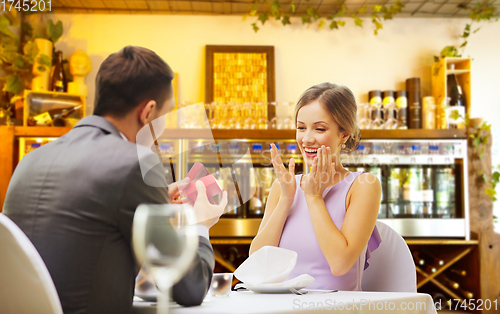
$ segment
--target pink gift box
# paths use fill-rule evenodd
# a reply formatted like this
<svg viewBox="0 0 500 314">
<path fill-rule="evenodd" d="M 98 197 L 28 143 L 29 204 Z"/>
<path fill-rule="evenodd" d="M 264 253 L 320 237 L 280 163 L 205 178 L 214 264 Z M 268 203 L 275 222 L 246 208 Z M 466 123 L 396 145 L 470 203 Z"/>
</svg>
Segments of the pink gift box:
<svg viewBox="0 0 500 314">
<path fill-rule="evenodd" d="M 223 192 L 219 184 L 213 175 L 209 174 L 203 164 L 197 161 L 190 170 L 187 175 L 191 180 L 189 184 L 182 191 L 181 189 L 181 194 L 186 195 L 193 203 L 196 199 L 198 192 L 197 193 L 195 182 L 200 181 L 205 185 L 206 189 L 206 193 L 208 198 L 211 203 L 213 203 L 212 197 Z"/>
</svg>

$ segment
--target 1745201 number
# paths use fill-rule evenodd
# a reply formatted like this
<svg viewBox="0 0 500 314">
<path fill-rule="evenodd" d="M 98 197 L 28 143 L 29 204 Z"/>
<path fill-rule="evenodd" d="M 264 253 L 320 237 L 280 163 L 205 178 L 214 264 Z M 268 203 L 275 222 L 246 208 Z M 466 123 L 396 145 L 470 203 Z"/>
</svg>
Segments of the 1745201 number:
<svg viewBox="0 0 500 314">
<path fill-rule="evenodd" d="M 51 0 L 0 0 L 0 6 L 3 11 L 12 11 L 14 10 L 20 12 L 20 11 L 29 12 L 46 12 L 51 11 Z"/>
</svg>

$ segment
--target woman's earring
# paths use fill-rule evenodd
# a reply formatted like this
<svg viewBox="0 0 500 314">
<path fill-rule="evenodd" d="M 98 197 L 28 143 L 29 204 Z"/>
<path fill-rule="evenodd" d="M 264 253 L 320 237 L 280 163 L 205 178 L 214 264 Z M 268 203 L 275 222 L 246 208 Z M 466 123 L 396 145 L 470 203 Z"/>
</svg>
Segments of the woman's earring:
<svg viewBox="0 0 500 314">
<path fill-rule="evenodd" d="M 341 145 L 342 149 L 345 149 L 346 147 L 345 143 L 344 143 Z"/>
</svg>

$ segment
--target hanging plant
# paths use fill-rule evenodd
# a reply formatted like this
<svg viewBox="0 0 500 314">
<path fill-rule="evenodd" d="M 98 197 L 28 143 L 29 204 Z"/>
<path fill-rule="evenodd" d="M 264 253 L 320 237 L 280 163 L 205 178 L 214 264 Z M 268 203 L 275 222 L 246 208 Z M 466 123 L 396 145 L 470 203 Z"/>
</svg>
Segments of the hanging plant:
<svg viewBox="0 0 500 314">
<path fill-rule="evenodd" d="M 35 38 L 44 38 L 50 40 L 54 43 L 62 36 L 63 30 L 62 22 L 58 20 L 55 24 L 51 19 L 47 19 L 43 12 L 39 16 L 39 20 L 34 29 L 31 23 L 24 22 L 19 25 L 19 21 L 10 12 L 0 16 L 0 66 L 4 72 L 4 76 L 0 77 L 0 81 L 4 81 L 3 91 L 11 93 L 15 95 L 21 95 L 24 89 L 30 87 L 32 76 L 32 69 L 36 57 L 39 64 L 38 70 L 42 72 L 46 71 L 51 65 L 51 59 L 46 55 L 42 54 L 37 57 L 39 50 L 34 41 Z M 10 30 L 10 26 L 21 26 L 21 36 L 20 38 Z M 16 100 L 20 97 L 12 97 L 11 102 Z"/>
<path fill-rule="evenodd" d="M 358 16 L 363 15 L 370 14 L 371 20 L 374 27 L 374 33 L 376 36 L 383 27 L 382 21 L 392 19 L 394 15 L 400 13 L 404 5 L 400 0 L 389 6 L 383 5 L 365 5 L 354 11 L 349 10 L 345 3 L 345 0 L 340 0 L 335 8 L 330 12 L 318 12 L 317 8 L 312 6 L 307 6 L 305 14 L 297 14 L 295 0 L 291 0 L 289 4 L 283 5 L 276 0 L 255 0 L 249 13 L 243 17 L 243 22 L 250 16 L 256 16 L 257 20 L 250 25 L 256 33 L 269 19 L 279 20 L 283 26 L 291 25 L 290 16 L 297 16 L 301 18 L 302 24 L 308 26 L 319 21 L 318 26 L 319 30 L 327 27 L 332 30 L 337 29 L 346 25 L 345 18 L 352 18 L 355 26 L 363 27 L 363 20 Z M 268 6 L 267 11 L 258 13 L 257 7 L 260 3 Z"/>
<path fill-rule="evenodd" d="M 492 21 L 494 17 L 497 13 L 497 8 L 493 5 L 493 1 L 489 0 L 483 0 L 482 2 L 471 5 L 464 3 L 460 4 L 457 6 L 459 9 L 466 10 L 470 11 L 469 16 L 471 21 L 465 25 L 464 31 L 460 36 L 462 43 L 457 47 L 452 45 L 444 47 L 441 51 L 439 57 L 435 56 L 436 63 L 440 58 L 451 57 L 461 57 L 468 43 L 470 35 L 479 31 L 482 27 L 479 27 L 473 30 L 472 31 L 474 23 L 479 23 L 483 21 Z M 498 21 L 498 17 L 494 21 Z"/>
</svg>

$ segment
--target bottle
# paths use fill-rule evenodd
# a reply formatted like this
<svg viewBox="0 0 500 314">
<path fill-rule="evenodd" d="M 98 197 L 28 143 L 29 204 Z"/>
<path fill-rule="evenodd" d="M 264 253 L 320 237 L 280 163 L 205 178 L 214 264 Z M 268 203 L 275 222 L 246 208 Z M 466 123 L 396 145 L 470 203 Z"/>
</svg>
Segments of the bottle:
<svg viewBox="0 0 500 314">
<path fill-rule="evenodd" d="M 408 205 L 406 210 L 406 214 L 413 216 L 421 217 L 423 213 L 422 212 L 422 201 L 421 197 L 422 185 L 422 178 L 423 170 L 421 165 L 416 164 L 412 164 L 409 169 L 409 199 L 410 203 Z"/>
<path fill-rule="evenodd" d="M 406 80 L 406 90 L 408 94 L 408 127 L 411 129 L 418 129 L 422 128 L 422 118 L 421 120 L 422 113 L 422 109 L 420 97 L 420 78 L 411 78 Z"/>
<path fill-rule="evenodd" d="M 441 310 L 445 310 L 451 308 L 451 299 L 447 299 L 446 296 L 439 292 L 430 292 L 431 297 L 432 295 L 434 305 L 436 310 L 440 311 Z"/>
<path fill-rule="evenodd" d="M 434 205 L 434 193 L 432 181 L 434 175 L 434 171 L 432 167 L 423 167 L 422 186 L 421 197 L 423 204 L 423 218 L 432 218 Z"/>
<path fill-rule="evenodd" d="M 460 276 L 465 277 L 467 274 L 466 270 L 460 269 L 451 268 L 450 271 L 455 274 Z"/>
<path fill-rule="evenodd" d="M 66 77 L 63 66 L 63 60 L 62 51 L 56 51 L 55 60 L 54 70 L 52 75 L 51 84 L 51 90 L 57 92 L 67 92 L 67 82 Z"/>
<path fill-rule="evenodd" d="M 452 176 L 451 169 L 447 167 L 440 167 L 436 169 L 436 209 L 435 207 L 434 217 L 441 218 L 451 218 L 452 210 L 451 192 L 450 181 L 452 180 Z"/>
<path fill-rule="evenodd" d="M 408 105 L 407 94 L 406 90 L 400 90 L 396 92 L 397 94 L 396 104 L 397 110 L 398 129 L 407 129 L 408 127 L 408 123 L 407 119 L 408 113 Z"/>
<path fill-rule="evenodd" d="M 436 258 L 436 257 L 431 254 L 426 252 L 417 251 L 416 250 L 414 255 L 421 259 L 425 260 L 425 264 L 436 266 L 443 266 L 444 264 L 444 260 Z"/>
<path fill-rule="evenodd" d="M 420 255 L 419 251 L 412 251 L 412 254 L 414 258 L 416 265 L 423 266 L 425 265 L 425 261 L 424 259 L 420 257 Z"/>
<path fill-rule="evenodd" d="M 422 124 L 424 129 L 436 129 L 436 110 L 437 108 L 434 97 L 430 96 L 423 98 L 422 114 Z"/>
<path fill-rule="evenodd" d="M 228 203 L 225 212 L 223 216 L 225 218 L 240 218 L 240 212 L 239 207 L 240 209 L 239 192 L 238 184 L 239 172 L 240 168 L 235 169 L 233 168 L 229 174 L 224 178 L 226 189 L 228 196 Z"/>
<path fill-rule="evenodd" d="M 472 299 L 474 298 L 474 294 L 472 292 L 459 288 L 458 291 L 467 299 Z"/>
<path fill-rule="evenodd" d="M 254 195 L 250 199 L 249 203 L 248 218 L 261 218 L 263 215 L 262 189 L 261 181 L 255 168 L 250 168 L 250 190 L 255 191 Z"/>
<path fill-rule="evenodd" d="M 465 99 L 460 86 L 458 82 L 455 74 L 449 74 L 447 77 L 447 95 L 450 99 L 449 106 L 448 106 L 446 115 L 448 124 L 448 128 L 455 129 L 461 129 L 465 128 Z"/>
<path fill-rule="evenodd" d="M 388 191 L 389 193 L 388 200 L 390 217 L 398 217 L 401 213 L 401 206 L 402 194 L 401 196 L 402 189 L 401 182 L 400 168 L 396 166 L 392 166 L 390 169 L 390 176 L 388 179 Z"/>
<path fill-rule="evenodd" d="M 67 109 L 58 114 L 54 115 L 53 120 L 53 126 L 66 126 L 66 122 L 65 118 L 66 118 L 71 114 L 82 107 L 82 105 L 80 105 L 69 109 Z"/>
<path fill-rule="evenodd" d="M 443 277 L 443 279 L 445 283 L 445 284 L 454 289 L 459 289 L 460 287 L 459 283 L 451 280 L 446 277 Z"/>
<path fill-rule="evenodd" d="M 370 104 L 373 106 L 374 106 L 377 104 L 382 103 L 382 99 L 381 94 L 382 94 L 380 90 L 372 90 L 368 92 L 368 96 Z"/>
</svg>

